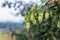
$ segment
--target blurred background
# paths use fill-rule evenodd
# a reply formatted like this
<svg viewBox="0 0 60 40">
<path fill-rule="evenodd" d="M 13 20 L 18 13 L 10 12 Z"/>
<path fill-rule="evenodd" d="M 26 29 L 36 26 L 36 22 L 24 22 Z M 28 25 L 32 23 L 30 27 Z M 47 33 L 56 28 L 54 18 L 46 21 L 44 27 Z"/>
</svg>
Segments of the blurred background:
<svg viewBox="0 0 60 40">
<path fill-rule="evenodd" d="M 42 3 L 41 0 L 0 0 L 0 40 L 16 40 L 15 36 L 13 39 L 11 37 L 12 33 L 16 32 L 17 30 L 21 30 L 18 32 L 23 31 L 25 32 L 26 30 L 26 26 L 25 28 L 26 25 L 24 23 L 24 16 L 23 15 L 28 12 L 28 8 L 31 8 L 33 4 L 35 6 L 42 4 L 40 3 Z M 22 39 L 21 38 L 21 40 L 22 40 Z"/>
</svg>

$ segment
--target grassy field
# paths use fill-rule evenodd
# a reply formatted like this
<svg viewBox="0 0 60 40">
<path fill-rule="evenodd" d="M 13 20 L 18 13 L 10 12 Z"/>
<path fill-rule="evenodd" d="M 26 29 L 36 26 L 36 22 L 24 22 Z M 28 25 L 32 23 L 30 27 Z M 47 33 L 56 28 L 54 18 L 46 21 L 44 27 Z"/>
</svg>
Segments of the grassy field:
<svg viewBox="0 0 60 40">
<path fill-rule="evenodd" d="M 15 37 L 12 39 L 10 35 L 10 34 L 5 33 L 7 32 L 1 31 L 0 32 L 0 40 L 15 40 Z"/>
</svg>

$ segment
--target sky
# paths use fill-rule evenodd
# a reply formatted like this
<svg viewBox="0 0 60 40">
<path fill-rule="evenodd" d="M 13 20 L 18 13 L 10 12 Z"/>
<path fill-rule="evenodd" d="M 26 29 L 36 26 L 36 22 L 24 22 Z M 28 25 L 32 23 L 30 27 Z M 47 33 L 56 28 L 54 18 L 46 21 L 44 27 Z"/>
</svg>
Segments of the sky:
<svg viewBox="0 0 60 40">
<path fill-rule="evenodd" d="M 8 6 L 3 8 L 1 6 L 2 6 L 2 2 L 6 1 L 4 0 L 0 0 L 0 18 L 0 22 L 5 22 L 9 21 L 14 22 L 20 22 L 24 20 L 24 17 L 20 16 L 22 15 L 16 16 L 14 16 L 15 13 L 19 11 L 15 11 L 14 8 L 10 8 L 9 10 Z M 9 0 L 7 1 L 14 2 L 13 0 Z M 13 14 L 12 15 L 12 13 L 13 13 Z"/>
<path fill-rule="evenodd" d="M 16 12 L 12 6 L 12 8 L 8 8 L 8 6 L 7 6 L 4 8 L 1 7 L 2 6 L 2 2 L 7 1 L 5 0 L 0 0 L 0 18 L 0 22 L 5 22 L 9 21 L 14 22 L 22 22 L 24 19 L 25 18 L 20 15 L 19 16 L 15 16 L 13 15 L 19 11 L 17 10 Z M 30 0 L 6 0 L 10 2 L 18 1 L 22 1 L 26 3 L 29 3 L 29 1 L 36 2 L 37 1 L 38 4 L 39 2 L 39 0 L 33 0 L 34 1 Z"/>
</svg>

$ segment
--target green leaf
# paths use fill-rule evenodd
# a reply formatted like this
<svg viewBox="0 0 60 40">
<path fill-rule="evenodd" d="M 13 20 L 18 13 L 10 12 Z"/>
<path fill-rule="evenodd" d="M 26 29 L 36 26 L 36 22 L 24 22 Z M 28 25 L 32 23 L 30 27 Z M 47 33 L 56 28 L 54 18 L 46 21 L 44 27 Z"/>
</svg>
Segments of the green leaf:
<svg viewBox="0 0 60 40">
<path fill-rule="evenodd" d="M 52 24 L 53 23 L 56 21 L 57 17 L 58 16 L 53 16 L 52 20 Z"/>
<path fill-rule="evenodd" d="M 52 40 L 56 40 L 56 37 L 54 36 L 53 35 Z"/>
<path fill-rule="evenodd" d="M 60 21 L 58 21 L 57 26 L 59 29 L 60 27 Z"/>
</svg>

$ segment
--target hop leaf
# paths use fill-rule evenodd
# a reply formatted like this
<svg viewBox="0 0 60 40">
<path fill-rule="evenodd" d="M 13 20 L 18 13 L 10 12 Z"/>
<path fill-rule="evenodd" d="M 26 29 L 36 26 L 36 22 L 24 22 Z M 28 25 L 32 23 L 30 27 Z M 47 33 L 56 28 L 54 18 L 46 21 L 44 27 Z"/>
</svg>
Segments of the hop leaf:
<svg viewBox="0 0 60 40">
<path fill-rule="evenodd" d="M 60 28 L 60 20 L 57 25 L 58 28 Z"/>
<path fill-rule="evenodd" d="M 49 13 L 51 17 L 53 16 L 52 13 L 53 15 L 52 10 L 50 10 L 50 13 Z"/>
<path fill-rule="evenodd" d="M 54 39 L 51 40 L 56 40 L 56 37 L 55 36 L 51 37 Z"/>
<path fill-rule="evenodd" d="M 34 6 L 33 6 L 30 11 L 32 11 L 36 8 Z"/>
<path fill-rule="evenodd" d="M 53 16 L 52 20 L 52 24 L 53 23 L 56 21 L 57 17 L 58 16 Z"/>
<path fill-rule="evenodd" d="M 45 18 L 48 19 L 49 17 L 49 13 L 47 11 L 45 14 Z"/>
</svg>

